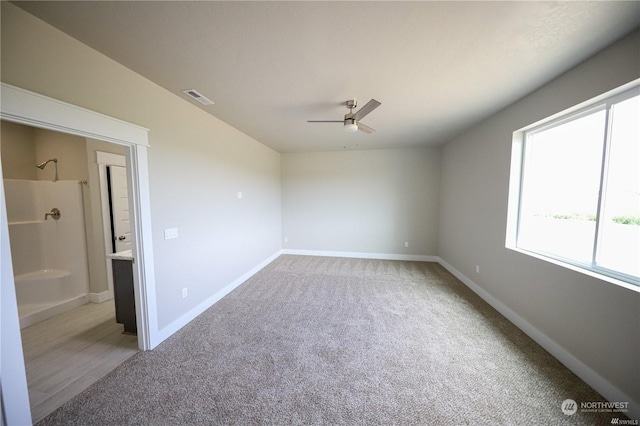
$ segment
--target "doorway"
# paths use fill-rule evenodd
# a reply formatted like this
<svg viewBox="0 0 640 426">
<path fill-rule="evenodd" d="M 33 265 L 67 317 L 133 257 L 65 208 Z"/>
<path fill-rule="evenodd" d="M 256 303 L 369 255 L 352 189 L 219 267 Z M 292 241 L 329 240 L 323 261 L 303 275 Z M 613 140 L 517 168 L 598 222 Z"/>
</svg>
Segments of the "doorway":
<svg viewBox="0 0 640 426">
<path fill-rule="evenodd" d="M 102 236 L 101 229 L 117 229 L 126 236 L 120 239 L 122 250 L 132 248 L 125 155 L 122 146 L 10 122 L 2 120 L 0 124 L 3 180 L 24 359 L 27 377 L 32 421 L 37 422 L 137 352 L 136 334 L 123 335 L 128 327 L 116 315 L 118 306 L 107 286 L 107 272 L 111 272 L 111 260 L 106 257 L 114 246 L 112 234 Z M 102 200 L 99 168 L 105 166 L 96 160 L 107 156 L 116 158 L 119 165 L 107 166 L 110 199 Z M 43 215 L 52 205 L 59 212 L 57 216 Z M 126 298 L 120 297 L 120 306 L 124 301 L 133 305 L 133 294 Z M 49 161 L 50 167 L 36 167 Z M 112 214 L 103 214 L 103 206 Z M 116 217 L 120 224 L 111 221 Z M 132 317 L 135 328 L 135 312 Z M 107 153 L 97 149 L 112 151 Z"/>
<path fill-rule="evenodd" d="M 109 193 L 110 216 L 111 228 L 112 232 L 113 250 L 114 253 L 133 249 L 132 248 L 128 199 L 128 192 L 126 174 L 126 167 L 117 165 L 109 165 L 107 168 L 107 178 Z"/>
<path fill-rule="evenodd" d="M 128 171 L 127 178 L 131 188 L 130 201 L 132 208 L 132 231 L 134 235 L 133 250 L 135 265 L 133 272 L 136 309 L 138 313 L 138 347 L 143 350 L 153 349 L 159 342 L 155 298 L 155 286 L 153 264 L 147 155 L 148 138 L 146 129 L 16 87 L 1 83 L 3 101 L 0 105 L 0 117 L 8 121 L 114 143 L 125 146 Z M 2 277 L 1 311 L 2 342 L 0 355 L 2 359 L 2 419 L 11 424 L 31 424 L 31 419 L 27 386 L 21 342 L 6 212 L 4 187 L 0 193 L 0 269 Z"/>
<path fill-rule="evenodd" d="M 113 298 L 114 292 L 112 261 L 108 256 L 112 254 L 127 251 L 133 249 L 133 236 L 131 232 L 131 214 L 129 204 L 129 192 L 127 180 L 126 156 L 98 150 L 96 154 L 96 159 L 100 191 L 100 201 L 102 208 L 102 228 L 106 266 L 109 295 Z"/>
</svg>

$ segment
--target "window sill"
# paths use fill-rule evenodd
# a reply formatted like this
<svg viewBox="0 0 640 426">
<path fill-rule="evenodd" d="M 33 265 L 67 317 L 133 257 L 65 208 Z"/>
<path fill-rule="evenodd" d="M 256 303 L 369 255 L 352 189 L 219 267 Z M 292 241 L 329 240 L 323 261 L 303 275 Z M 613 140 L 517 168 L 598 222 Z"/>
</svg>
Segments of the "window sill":
<svg viewBox="0 0 640 426">
<path fill-rule="evenodd" d="M 640 293 L 640 286 L 624 281 L 587 269 L 546 256 L 512 246 L 507 245 L 506 248 L 525 255 L 568 269 L 597 279 L 603 281 L 619 286 L 636 293 Z"/>
</svg>

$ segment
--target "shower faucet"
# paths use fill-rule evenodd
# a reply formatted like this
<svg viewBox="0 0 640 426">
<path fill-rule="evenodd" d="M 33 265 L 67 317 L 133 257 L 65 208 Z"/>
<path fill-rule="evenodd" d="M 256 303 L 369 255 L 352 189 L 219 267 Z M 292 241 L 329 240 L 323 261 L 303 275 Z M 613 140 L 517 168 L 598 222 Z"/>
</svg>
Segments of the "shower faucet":
<svg viewBox="0 0 640 426">
<path fill-rule="evenodd" d="M 52 208 L 51 212 L 45 214 L 44 220 L 46 221 L 48 217 L 49 216 L 50 216 L 55 220 L 59 220 L 61 216 L 61 213 L 59 209 L 57 208 Z"/>
</svg>

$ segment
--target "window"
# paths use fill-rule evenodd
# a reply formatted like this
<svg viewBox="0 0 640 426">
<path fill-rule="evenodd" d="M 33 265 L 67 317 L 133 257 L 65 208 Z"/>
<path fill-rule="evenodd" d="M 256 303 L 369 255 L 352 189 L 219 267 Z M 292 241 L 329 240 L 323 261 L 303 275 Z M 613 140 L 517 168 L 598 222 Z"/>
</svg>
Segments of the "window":
<svg viewBox="0 0 640 426">
<path fill-rule="evenodd" d="M 507 245 L 529 252 L 633 284 L 640 285 L 640 88 L 637 81 L 631 89 L 601 97 L 576 110 L 558 115 L 550 120 L 515 133 L 514 160 L 518 163 L 513 170 L 517 203 L 510 199 L 518 217 L 509 224 L 517 229 L 508 232 L 516 242 Z"/>
</svg>

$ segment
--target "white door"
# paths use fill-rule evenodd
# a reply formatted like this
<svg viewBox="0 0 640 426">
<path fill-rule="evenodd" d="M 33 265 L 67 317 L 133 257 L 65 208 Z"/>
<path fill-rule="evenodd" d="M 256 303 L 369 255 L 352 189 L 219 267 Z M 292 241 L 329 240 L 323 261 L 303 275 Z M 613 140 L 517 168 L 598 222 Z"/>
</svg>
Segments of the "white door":
<svg viewBox="0 0 640 426">
<path fill-rule="evenodd" d="M 110 176 L 111 211 L 113 220 L 113 233 L 116 252 L 132 249 L 130 218 L 129 211 L 126 168 L 119 166 L 109 166 Z"/>
</svg>

